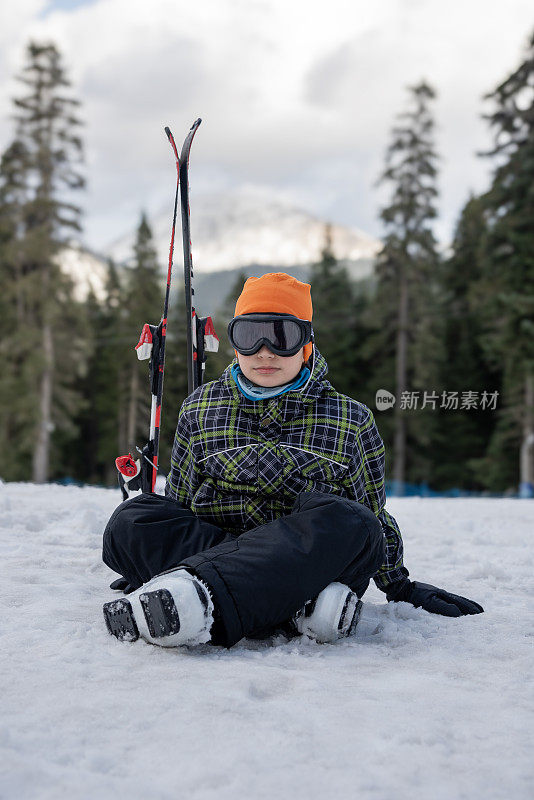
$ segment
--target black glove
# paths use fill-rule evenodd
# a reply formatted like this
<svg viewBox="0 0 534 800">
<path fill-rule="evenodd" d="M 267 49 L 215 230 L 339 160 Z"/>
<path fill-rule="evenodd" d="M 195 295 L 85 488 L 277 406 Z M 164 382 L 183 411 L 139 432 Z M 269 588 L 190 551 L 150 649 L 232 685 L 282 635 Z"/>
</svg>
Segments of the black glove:
<svg viewBox="0 0 534 800">
<path fill-rule="evenodd" d="M 386 593 L 387 600 L 396 602 L 403 601 L 409 602 L 416 607 L 420 607 L 431 613 L 452 617 L 482 613 L 484 610 L 479 604 L 464 597 L 453 594 L 432 585 L 404 579 L 389 586 Z"/>
<path fill-rule="evenodd" d="M 125 594 L 128 594 L 134 591 L 134 587 L 131 586 L 125 578 L 121 577 L 113 581 L 110 585 L 110 589 L 115 590 L 121 591 Z"/>
</svg>

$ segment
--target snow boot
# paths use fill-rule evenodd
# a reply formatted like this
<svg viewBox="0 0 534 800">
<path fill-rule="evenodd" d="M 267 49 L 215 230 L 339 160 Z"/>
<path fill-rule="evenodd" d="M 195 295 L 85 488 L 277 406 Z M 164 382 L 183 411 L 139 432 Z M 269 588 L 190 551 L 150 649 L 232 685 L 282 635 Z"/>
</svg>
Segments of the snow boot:
<svg viewBox="0 0 534 800">
<path fill-rule="evenodd" d="M 122 641 L 134 641 L 141 637 L 150 643 L 166 647 L 201 644 L 210 641 L 210 629 L 213 622 L 214 605 L 208 589 L 202 581 L 182 568 L 175 568 L 156 576 L 141 587 L 124 598 L 104 604 L 103 611 L 108 631 Z"/>
<path fill-rule="evenodd" d="M 299 633 L 304 634 L 322 643 L 329 643 L 350 635 L 354 632 L 361 613 L 362 603 L 354 592 L 347 586 L 338 582 L 332 582 L 315 599 L 306 604 L 302 610 L 298 612 L 293 620 Z"/>
</svg>

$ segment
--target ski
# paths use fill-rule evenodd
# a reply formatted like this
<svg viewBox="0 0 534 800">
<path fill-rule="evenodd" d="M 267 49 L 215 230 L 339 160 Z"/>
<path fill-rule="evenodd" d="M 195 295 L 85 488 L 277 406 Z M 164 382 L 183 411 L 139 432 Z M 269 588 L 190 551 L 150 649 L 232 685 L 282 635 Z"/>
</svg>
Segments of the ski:
<svg viewBox="0 0 534 800">
<path fill-rule="evenodd" d="M 198 118 L 193 124 L 184 142 L 179 159 L 180 165 L 180 188 L 184 265 L 185 299 L 187 323 L 187 355 L 188 389 L 189 394 L 203 383 L 203 379 L 207 352 L 217 352 L 219 343 L 213 325 L 211 317 L 199 318 L 196 312 L 193 281 L 194 277 L 193 268 L 190 226 L 189 179 L 189 161 L 191 145 L 202 120 Z"/>
<path fill-rule="evenodd" d="M 139 360 L 149 360 L 149 376 L 151 391 L 151 411 L 148 443 L 141 449 L 137 448 L 141 458 L 136 459 L 130 454 L 118 457 L 115 462 L 118 470 L 118 478 L 124 501 L 128 499 L 131 490 L 140 490 L 147 493 L 155 493 L 158 463 L 165 357 L 165 345 L 167 330 L 168 312 L 172 274 L 178 199 L 180 193 L 184 256 L 185 297 L 187 321 L 187 346 L 188 390 L 189 394 L 202 383 L 207 352 L 217 352 L 218 341 L 210 316 L 199 320 L 194 307 L 193 269 L 191 250 L 188 170 L 191 143 L 202 120 L 198 119 L 189 131 L 179 156 L 173 135 L 168 126 L 164 128 L 175 157 L 177 176 L 169 255 L 166 290 L 162 318 L 158 326 L 146 323 L 143 327 L 139 341 L 135 349 Z M 179 189 L 185 180 L 185 189 Z"/>
</svg>

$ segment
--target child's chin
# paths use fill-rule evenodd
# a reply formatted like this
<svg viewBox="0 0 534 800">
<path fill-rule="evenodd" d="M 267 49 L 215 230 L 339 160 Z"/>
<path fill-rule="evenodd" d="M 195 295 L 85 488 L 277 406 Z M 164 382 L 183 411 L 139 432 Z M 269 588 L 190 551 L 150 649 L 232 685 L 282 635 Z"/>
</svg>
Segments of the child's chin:
<svg viewBox="0 0 534 800">
<path fill-rule="evenodd" d="M 267 375 L 254 373 L 251 378 L 251 379 L 255 384 L 264 388 L 270 388 L 279 385 L 283 383 L 278 373 L 274 373 Z"/>
</svg>

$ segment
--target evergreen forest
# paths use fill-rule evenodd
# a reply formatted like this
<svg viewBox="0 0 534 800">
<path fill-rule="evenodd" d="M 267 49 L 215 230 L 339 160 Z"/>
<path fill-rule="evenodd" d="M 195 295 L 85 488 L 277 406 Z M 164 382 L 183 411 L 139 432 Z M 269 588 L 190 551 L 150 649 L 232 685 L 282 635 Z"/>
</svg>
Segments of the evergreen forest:
<svg viewBox="0 0 534 800">
<path fill-rule="evenodd" d="M 371 407 L 386 445 L 389 488 L 400 495 L 412 484 L 436 492 L 453 491 L 534 496 L 534 34 L 518 59 L 517 68 L 480 100 L 492 138 L 492 149 L 472 157 L 484 159 L 492 169 L 485 193 L 469 197 L 458 215 L 453 238 L 445 252 L 437 242 L 433 230 L 440 213 L 439 181 L 440 159 L 435 136 L 437 91 L 427 79 L 405 89 L 405 105 L 394 113 L 382 171 L 377 177 L 386 198 L 378 212 L 382 223 L 382 246 L 371 279 L 355 282 L 333 253 L 329 228 L 326 224 L 323 249 L 311 269 L 315 339 L 329 366 L 329 380 L 338 389 Z M 78 299 L 73 282 L 59 267 L 58 254 L 83 232 L 83 202 L 87 171 L 84 163 L 83 110 L 56 45 L 30 42 L 12 112 L 13 134 L 0 162 L 0 448 L 2 481 L 72 481 L 109 486 L 116 484 L 115 457 L 146 443 L 150 409 L 147 362 L 138 361 L 133 350 L 144 322 L 159 323 L 163 305 L 166 269 L 159 262 L 147 216 L 131 221 L 138 229 L 129 267 L 109 262 L 105 298 Z M 175 251 L 175 278 L 167 340 L 160 461 L 162 475 L 167 471 L 177 414 L 187 391 L 186 338 L 180 245 Z M 234 357 L 225 330 L 246 275 L 243 271 L 218 309 L 210 309 L 221 341 L 219 353 L 208 358 L 206 379 L 215 379 Z M 394 405 L 379 406 L 378 395 L 393 395 Z"/>
</svg>

